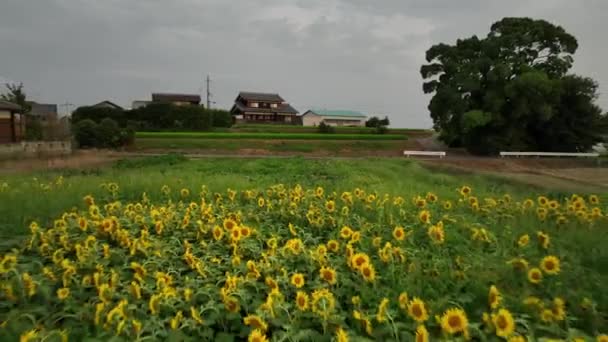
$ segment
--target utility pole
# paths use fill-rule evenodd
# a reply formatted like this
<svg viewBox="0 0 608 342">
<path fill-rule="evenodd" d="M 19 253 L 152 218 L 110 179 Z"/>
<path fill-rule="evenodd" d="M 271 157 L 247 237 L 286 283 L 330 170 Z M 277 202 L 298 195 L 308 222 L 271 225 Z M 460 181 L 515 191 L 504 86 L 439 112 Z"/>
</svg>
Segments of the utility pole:
<svg viewBox="0 0 608 342">
<path fill-rule="evenodd" d="M 206 82 L 206 97 L 207 109 L 210 109 L 211 101 L 210 83 L 210 79 L 209 75 L 207 75 Z"/>
<path fill-rule="evenodd" d="M 65 112 L 66 116 L 69 116 L 70 114 L 69 108 L 75 105 L 66 101 L 65 103 L 59 105 L 60 107 L 64 107 Z"/>
</svg>

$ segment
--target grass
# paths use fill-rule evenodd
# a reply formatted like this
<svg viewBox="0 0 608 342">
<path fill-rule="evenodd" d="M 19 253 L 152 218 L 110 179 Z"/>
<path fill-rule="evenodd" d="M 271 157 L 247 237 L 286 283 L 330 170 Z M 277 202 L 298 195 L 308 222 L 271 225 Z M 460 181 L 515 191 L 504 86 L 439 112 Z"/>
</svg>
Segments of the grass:
<svg viewBox="0 0 608 342">
<path fill-rule="evenodd" d="M 203 139 L 264 139 L 269 140 L 273 139 L 290 140 L 402 140 L 407 139 L 405 135 L 391 134 L 376 135 L 366 134 L 332 134 L 310 133 L 237 133 L 215 132 L 136 132 L 136 138 L 154 138 L 177 139 L 194 139 L 198 138 Z"/>
<path fill-rule="evenodd" d="M 412 318 L 421 320 L 434 341 L 446 337 L 460 320 L 448 318 L 448 312 L 467 316 L 471 341 L 496 341 L 499 330 L 484 328 L 483 313 L 502 315 L 501 328 L 509 335 L 524 335 L 535 341 L 581 337 L 588 342 L 607 330 L 608 294 L 604 287 L 608 279 L 608 221 L 599 214 L 582 219 L 566 206 L 578 203 L 585 217 L 593 212 L 592 207 L 605 208 L 608 194 L 600 194 L 599 204 L 592 196 L 574 198 L 558 192 L 551 193 L 544 218 L 536 209 L 541 190 L 485 176 L 432 172 L 413 161 L 377 159 L 349 160 L 305 160 L 300 158 L 243 160 L 226 158 L 189 161 L 177 154 L 120 161 L 111 167 L 89 172 L 72 171 L 6 175 L 0 181 L 0 230 L 2 236 L 0 340 L 13 342 L 30 330 L 43 341 L 59 341 L 64 333 L 72 340 L 207 340 L 245 340 L 253 331 L 244 317 L 256 313 L 271 340 L 297 340 L 330 341 L 341 328 L 354 340 L 413 341 L 418 324 Z M 543 267 L 538 285 L 530 282 L 527 270 L 518 270 L 513 264 L 514 258 L 525 258 L 527 269 Z M 31 240 L 23 238 L 32 219 L 40 223 Z M 297 297 L 309 299 L 307 311 L 297 309 Z M 14 249 L 6 256 L 9 247 L 16 247 L 14 238 L 33 248 Z M 86 207 L 84 195 L 93 195 L 95 206 Z M 532 296 L 539 299 L 531 305 L 523 303 Z M 451 340 L 464 340 L 459 332 Z M 528 198 L 534 207 L 525 209 Z M 435 320 L 435 314 L 442 318 L 443 325 Z"/>
<path fill-rule="evenodd" d="M 264 140 L 260 139 L 244 140 L 211 139 L 189 138 L 177 139 L 155 138 L 138 138 L 135 143 L 135 148 L 139 150 L 155 149 L 192 150 L 210 150 L 226 152 L 232 152 L 244 149 L 252 149 L 282 152 L 299 152 L 308 153 L 317 152 L 321 153 L 326 152 L 331 152 L 336 153 L 342 151 L 398 151 L 402 149 L 403 145 L 403 140 L 395 141 L 371 141 L 367 140 L 361 141 L 327 140 L 318 141 L 310 140 Z"/>
<path fill-rule="evenodd" d="M 292 132 L 301 132 L 316 133 L 318 129 L 317 127 L 306 126 L 286 125 L 251 124 L 235 124 L 230 128 L 222 131 L 235 132 L 248 132 L 269 133 Z M 335 127 L 336 134 L 346 134 L 350 133 L 363 134 L 375 134 L 376 130 L 375 128 L 365 127 Z M 387 134 L 429 134 L 432 130 L 422 129 L 393 128 L 389 128 Z"/>
</svg>

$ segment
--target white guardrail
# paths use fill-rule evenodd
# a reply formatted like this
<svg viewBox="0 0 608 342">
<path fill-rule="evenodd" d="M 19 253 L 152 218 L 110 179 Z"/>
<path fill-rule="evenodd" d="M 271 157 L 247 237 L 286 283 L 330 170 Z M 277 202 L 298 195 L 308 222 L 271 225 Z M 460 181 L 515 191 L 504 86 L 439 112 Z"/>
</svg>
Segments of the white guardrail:
<svg viewBox="0 0 608 342">
<path fill-rule="evenodd" d="M 584 153 L 552 152 L 500 152 L 500 157 L 513 156 L 517 156 L 515 157 L 524 156 L 550 157 L 598 157 L 601 155 L 598 153 Z"/>
<path fill-rule="evenodd" d="M 442 151 L 403 151 L 403 153 L 406 157 L 413 156 L 438 156 L 442 159 L 445 155 L 446 157 L 446 152 Z"/>
</svg>

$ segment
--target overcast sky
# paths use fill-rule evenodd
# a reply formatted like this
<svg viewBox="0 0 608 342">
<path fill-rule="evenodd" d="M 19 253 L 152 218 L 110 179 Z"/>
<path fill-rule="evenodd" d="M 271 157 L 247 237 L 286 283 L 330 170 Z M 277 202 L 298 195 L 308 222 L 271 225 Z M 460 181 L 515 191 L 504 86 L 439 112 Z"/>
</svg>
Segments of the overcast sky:
<svg viewBox="0 0 608 342">
<path fill-rule="evenodd" d="M 40 102 L 86 104 L 109 100 L 130 108 L 132 100 L 149 100 L 151 92 L 204 93 L 204 75 L 210 74 L 216 107 L 229 108 L 238 91 L 277 92 L 303 114 L 309 107 L 358 110 L 371 114 L 389 115 L 393 127 L 431 127 L 427 107 L 429 97 L 422 94 L 419 70 L 426 49 L 438 42 L 453 43 L 457 38 L 487 34 L 492 23 L 506 16 L 526 16 L 545 19 L 560 25 L 579 39 L 579 49 L 575 57 L 574 72 L 594 78 L 599 82 L 601 95 L 599 103 L 604 110 L 608 109 L 608 42 L 607 0 L 356 0 L 0 0 L 0 82 L 23 82 L 31 98 Z"/>
</svg>

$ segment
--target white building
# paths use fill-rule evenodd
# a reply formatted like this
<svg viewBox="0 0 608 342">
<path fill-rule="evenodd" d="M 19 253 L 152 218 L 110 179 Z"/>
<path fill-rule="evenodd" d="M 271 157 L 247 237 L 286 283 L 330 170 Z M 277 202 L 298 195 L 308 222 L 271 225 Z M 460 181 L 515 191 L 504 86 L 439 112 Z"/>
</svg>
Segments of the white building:
<svg viewBox="0 0 608 342">
<path fill-rule="evenodd" d="M 343 110 L 315 110 L 307 110 L 301 117 L 304 126 L 319 126 L 322 122 L 331 126 L 365 126 L 366 119 L 366 115 L 357 111 Z"/>
</svg>

